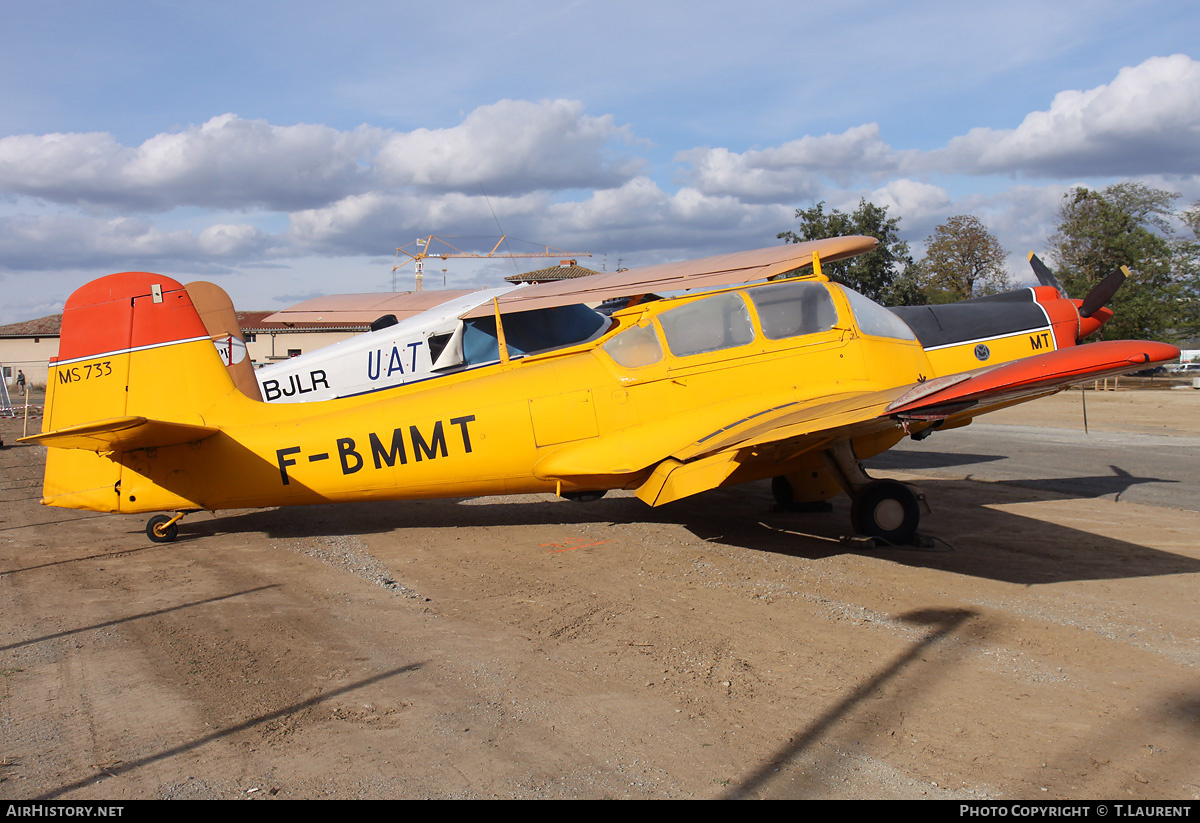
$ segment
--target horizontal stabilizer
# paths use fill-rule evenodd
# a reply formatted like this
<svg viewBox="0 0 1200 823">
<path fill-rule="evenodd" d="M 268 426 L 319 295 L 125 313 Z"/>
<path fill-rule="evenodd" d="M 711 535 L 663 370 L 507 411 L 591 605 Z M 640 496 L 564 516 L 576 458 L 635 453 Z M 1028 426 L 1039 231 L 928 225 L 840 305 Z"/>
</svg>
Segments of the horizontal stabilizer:
<svg viewBox="0 0 1200 823">
<path fill-rule="evenodd" d="M 75 426 L 22 438 L 18 442 L 36 444 L 53 448 L 78 449 L 99 452 L 120 452 L 146 448 L 162 447 L 203 440 L 217 433 L 219 428 L 152 420 L 142 417 L 118 417 Z"/>
</svg>

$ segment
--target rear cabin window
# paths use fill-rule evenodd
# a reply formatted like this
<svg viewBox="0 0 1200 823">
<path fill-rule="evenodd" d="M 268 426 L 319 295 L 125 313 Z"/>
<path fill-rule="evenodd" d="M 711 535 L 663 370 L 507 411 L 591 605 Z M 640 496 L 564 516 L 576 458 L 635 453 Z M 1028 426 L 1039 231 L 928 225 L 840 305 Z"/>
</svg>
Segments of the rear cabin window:
<svg viewBox="0 0 1200 823">
<path fill-rule="evenodd" d="M 776 340 L 810 334 L 831 329 L 837 324 L 837 313 L 827 288 L 819 283 L 807 281 L 785 281 L 753 289 L 749 293 L 760 319 L 764 335 L 769 339 Z"/>
<path fill-rule="evenodd" d="M 754 332 L 747 307 L 740 294 L 733 292 L 717 295 L 693 302 L 665 312 L 659 316 L 669 350 L 676 356 L 685 356 L 716 351 L 746 345 L 754 340 Z"/>
</svg>

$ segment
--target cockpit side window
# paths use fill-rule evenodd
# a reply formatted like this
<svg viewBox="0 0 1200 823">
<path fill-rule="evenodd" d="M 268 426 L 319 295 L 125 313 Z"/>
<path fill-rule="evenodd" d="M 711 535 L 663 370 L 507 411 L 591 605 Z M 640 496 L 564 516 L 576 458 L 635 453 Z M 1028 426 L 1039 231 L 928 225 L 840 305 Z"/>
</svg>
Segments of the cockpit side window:
<svg viewBox="0 0 1200 823">
<path fill-rule="evenodd" d="M 749 293 L 760 319 L 764 335 L 769 339 L 776 340 L 810 334 L 831 329 L 837 324 L 838 315 L 826 286 L 818 282 L 790 280 L 752 289 Z"/>
<path fill-rule="evenodd" d="M 902 320 L 890 311 L 850 288 L 841 286 L 857 322 L 859 330 L 865 335 L 913 341 L 917 339 L 911 328 Z"/>
<path fill-rule="evenodd" d="M 684 356 L 709 352 L 745 345 L 754 340 L 754 331 L 745 302 L 737 292 L 716 295 L 680 306 L 665 312 L 658 317 L 663 329 L 668 347 L 674 356 Z"/>
<path fill-rule="evenodd" d="M 662 359 L 663 353 L 653 326 L 647 324 L 633 327 L 617 335 L 605 343 L 602 348 L 619 365 L 626 368 L 636 368 L 652 365 Z"/>
<path fill-rule="evenodd" d="M 568 305 L 506 314 L 502 320 L 509 357 L 518 357 L 579 344 L 602 334 L 610 327 L 610 319 L 583 305 Z M 486 316 L 465 320 L 462 341 L 464 364 L 470 366 L 499 360 L 499 346 L 495 316 Z"/>
</svg>

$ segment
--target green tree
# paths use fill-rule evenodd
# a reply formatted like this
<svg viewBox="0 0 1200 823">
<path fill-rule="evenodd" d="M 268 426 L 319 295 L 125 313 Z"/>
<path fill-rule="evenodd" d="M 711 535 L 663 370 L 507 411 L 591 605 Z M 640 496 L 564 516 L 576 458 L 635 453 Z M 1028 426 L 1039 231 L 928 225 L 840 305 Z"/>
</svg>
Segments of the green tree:
<svg viewBox="0 0 1200 823">
<path fill-rule="evenodd" d="M 799 222 L 798 231 L 783 231 L 776 236 L 790 244 L 837 236 L 862 235 L 875 237 L 880 243 L 872 251 L 844 261 L 823 264 L 823 270 L 833 280 L 850 287 L 870 298 L 886 305 L 912 305 L 924 302 L 916 267 L 907 243 L 899 238 L 898 229 L 900 218 L 887 218 L 887 207 L 868 202 L 863 198 L 855 212 L 847 213 L 834 209 L 826 214 L 823 201 L 808 209 L 797 209 L 795 215 Z"/>
<path fill-rule="evenodd" d="M 1178 299 L 1180 317 L 1176 321 L 1177 339 L 1200 337 L 1200 201 L 1179 215 L 1191 234 L 1177 240 L 1174 247 L 1175 267 L 1176 277 L 1181 293 Z"/>
<path fill-rule="evenodd" d="M 921 264 L 925 292 L 933 303 L 951 302 L 1010 290 L 1011 286 L 1004 264 L 1005 252 L 999 243 L 978 218 L 970 215 L 957 215 L 937 227 L 927 241 L 927 253 Z"/>
<path fill-rule="evenodd" d="M 1200 240 L 1200 202 L 1198 202 L 1182 213 L 1181 218 L 1191 231 L 1193 235 L 1193 240 Z"/>
<path fill-rule="evenodd" d="M 1066 194 L 1060 210 L 1060 226 L 1050 242 L 1061 282 L 1072 297 L 1082 297 L 1102 278 L 1120 266 L 1128 266 L 1133 274 L 1110 303 L 1115 315 L 1100 335 L 1107 339 L 1140 338 L 1164 339 L 1177 337 L 1187 325 L 1186 275 L 1179 270 L 1178 249 L 1171 241 L 1171 206 L 1177 195 L 1136 183 L 1119 183 L 1096 192 L 1079 186 Z"/>
</svg>

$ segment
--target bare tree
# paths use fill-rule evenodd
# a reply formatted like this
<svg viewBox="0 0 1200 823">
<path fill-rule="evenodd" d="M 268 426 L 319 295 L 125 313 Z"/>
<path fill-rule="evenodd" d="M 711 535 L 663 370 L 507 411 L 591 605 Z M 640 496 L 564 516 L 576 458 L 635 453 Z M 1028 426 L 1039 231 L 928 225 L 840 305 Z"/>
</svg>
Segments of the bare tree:
<svg viewBox="0 0 1200 823">
<path fill-rule="evenodd" d="M 995 237 L 990 233 L 979 219 L 971 215 L 957 215 L 937 227 L 927 241 L 928 245 L 926 255 L 921 264 L 925 287 L 931 302 L 951 302 L 1009 290 L 1011 286 L 1004 264 L 1005 252 Z"/>
</svg>

